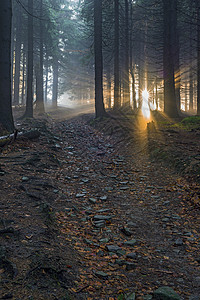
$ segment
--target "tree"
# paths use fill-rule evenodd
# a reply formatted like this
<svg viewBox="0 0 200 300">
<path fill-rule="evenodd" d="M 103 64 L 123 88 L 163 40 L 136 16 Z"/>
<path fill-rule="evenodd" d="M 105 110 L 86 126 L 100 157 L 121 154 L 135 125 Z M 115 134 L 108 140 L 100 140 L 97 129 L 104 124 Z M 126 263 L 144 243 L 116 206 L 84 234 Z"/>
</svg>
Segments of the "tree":
<svg viewBox="0 0 200 300">
<path fill-rule="evenodd" d="M 176 33 L 176 0 L 163 0 L 164 23 L 164 40 L 163 61 L 164 83 L 164 111 L 168 116 L 173 118 L 178 116 L 178 111 L 177 106 L 175 89 L 174 72 L 175 67 L 174 58 L 174 50 L 173 43 L 175 39 Z"/>
<path fill-rule="evenodd" d="M 104 106 L 103 97 L 103 65 L 102 44 L 102 0 L 94 0 L 94 42 L 95 62 L 95 106 L 96 118 L 101 117 L 102 117 L 106 114 Z"/>
<path fill-rule="evenodd" d="M 119 0 L 114 0 L 114 8 L 115 24 L 114 43 L 114 108 L 118 109 L 120 106 L 120 88 L 119 69 Z"/>
<path fill-rule="evenodd" d="M 0 9 L 1 13 L 0 24 L 0 46 L 1 44 L 0 51 L 0 122 L 3 128 L 10 132 L 14 130 L 14 126 L 12 113 L 11 94 L 11 45 L 12 11 L 12 0 L 7 0 L 5 1 L 0 1 Z"/>
<path fill-rule="evenodd" d="M 197 19 L 197 115 L 200 115 L 200 5 L 199 1 L 196 0 Z"/>
<path fill-rule="evenodd" d="M 40 11 L 39 26 L 40 36 L 39 55 L 39 66 L 37 76 L 38 86 L 38 90 L 36 102 L 36 108 L 38 112 L 43 113 L 44 113 L 44 99 L 43 78 L 43 63 L 44 59 L 43 42 L 44 39 L 43 34 L 43 20 L 42 22 L 43 14 L 43 0 L 40 0 Z"/>
<path fill-rule="evenodd" d="M 32 118 L 33 116 L 33 0 L 28 0 L 28 13 L 29 11 L 28 18 L 28 49 L 27 68 L 27 91 L 26 106 L 26 110 L 24 116 L 24 117 L 28 117 Z"/>
</svg>

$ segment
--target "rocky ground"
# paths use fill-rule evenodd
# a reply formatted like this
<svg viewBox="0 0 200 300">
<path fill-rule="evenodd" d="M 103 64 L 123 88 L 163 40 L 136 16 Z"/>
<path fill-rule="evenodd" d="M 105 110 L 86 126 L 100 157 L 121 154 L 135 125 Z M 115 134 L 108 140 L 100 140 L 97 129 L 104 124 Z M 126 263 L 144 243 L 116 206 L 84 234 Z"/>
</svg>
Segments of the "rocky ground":
<svg viewBox="0 0 200 300">
<path fill-rule="evenodd" d="M 1 185 L 0 224 L 0 271 L 1 299 L 86 299 L 90 300 L 119 299 L 152 299 L 152 294 L 154 299 L 184 299 L 195 300 L 200 299 L 200 255 L 198 162 L 199 148 L 198 131 L 187 133 L 175 128 L 148 126 L 148 130 L 141 131 L 137 124 L 122 116 L 113 116 L 100 122 L 93 122 L 91 114 L 60 121 L 56 120 L 53 114 L 53 120 L 50 116 L 30 121 L 18 122 L 18 127 L 26 130 L 36 128 L 41 132 L 40 138 L 33 141 L 21 140 L 2 148 L 0 158 L 0 181 Z M 187 164 L 184 168 L 175 163 L 178 158 L 171 155 L 173 149 L 177 150 L 183 166 Z M 186 161 L 186 153 L 191 152 L 191 140 L 193 149 L 191 162 Z M 195 176 L 189 171 L 195 159 Z M 164 293 L 172 296 L 157 296 Z"/>
</svg>

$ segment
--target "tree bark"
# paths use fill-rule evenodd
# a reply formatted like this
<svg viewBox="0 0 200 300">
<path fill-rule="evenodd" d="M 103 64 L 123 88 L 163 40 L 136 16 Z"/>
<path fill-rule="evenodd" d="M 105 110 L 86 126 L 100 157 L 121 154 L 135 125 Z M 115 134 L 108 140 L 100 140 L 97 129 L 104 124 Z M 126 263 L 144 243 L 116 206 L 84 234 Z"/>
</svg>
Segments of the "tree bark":
<svg viewBox="0 0 200 300">
<path fill-rule="evenodd" d="M 57 57 L 54 57 L 53 68 L 53 84 L 52 89 L 53 87 L 52 94 L 52 106 L 55 108 L 57 108 L 58 92 L 58 61 Z"/>
<path fill-rule="evenodd" d="M 132 79 L 132 96 L 133 108 L 135 111 L 137 107 L 136 100 L 135 83 L 134 67 L 133 58 L 133 37 L 132 33 L 133 29 L 133 5 L 131 0 L 130 2 L 130 71 Z"/>
<path fill-rule="evenodd" d="M 25 44 L 23 44 L 23 64 L 22 79 L 22 83 L 21 98 L 21 104 L 24 105 L 25 103 L 25 95 L 26 79 L 26 53 Z"/>
<path fill-rule="evenodd" d="M 28 18 L 28 49 L 27 68 L 27 91 L 26 106 L 26 110 L 24 116 L 25 117 L 27 117 L 32 118 L 33 116 L 33 16 L 32 18 L 33 12 L 33 0 L 28 0 L 28 9 L 29 13 Z"/>
<path fill-rule="evenodd" d="M 44 41 L 43 34 L 43 25 L 42 21 L 43 13 L 43 0 L 40 0 L 40 21 L 39 19 L 40 27 L 40 57 L 38 79 L 38 92 L 36 102 L 36 109 L 39 113 L 43 113 L 45 112 L 44 105 L 44 94 L 43 81 L 44 83 L 43 74 L 43 64 L 44 66 L 43 59 L 44 52 L 43 49 L 43 39 Z"/>
<path fill-rule="evenodd" d="M 15 52 L 15 65 L 14 84 L 14 95 L 13 104 L 15 105 L 19 105 L 19 93 L 20 75 L 20 69 L 21 51 L 21 6 L 18 6 L 17 17 L 16 16 L 17 22 L 16 33 Z"/>
<path fill-rule="evenodd" d="M 130 99 L 129 80 L 129 9 L 128 0 L 125 0 L 125 34 L 124 53 L 124 64 L 125 62 L 124 69 L 124 105 L 129 106 L 130 106 Z"/>
<path fill-rule="evenodd" d="M 103 99 L 103 64 L 102 43 L 102 0 L 94 0 L 94 42 L 95 62 L 95 108 L 96 118 L 102 117 L 106 114 L 105 111 Z"/>
<path fill-rule="evenodd" d="M 11 72 L 11 39 L 12 17 L 12 0 L 7 0 L 5 1 L 0 1 L 0 9 L 1 13 L 0 24 L 0 78 L 0 122 L 3 128 L 10 132 L 14 131 L 14 126 L 12 112 L 12 103 L 11 80 L 12 77 Z"/>
<path fill-rule="evenodd" d="M 197 11 L 197 115 L 200 115 L 200 6 L 199 1 L 196 1 Z"/>
<path fill-rule="evenodd" d="M 110 66 L 108 66 L 107 71 L 107 103 L 109 110 L 111 107 L 111 75 Z"/>
<path fill-rule="evenodd" d="M 174 38 L 175 30 L 176 32 L 174 21 L 175 23 L 175 1 L 173 0 L 163 0 L 164 23 L 164 39 L 163 62 L 163 67 L 164 75 L 163 73 L 164 81 L 164 111 L 169 117 L 174 118 L 178 117 L 178 111 L 177 106 L 175 89 L 174 72 L 174 55 L 173 46 Z"/>
<path fill-rule="evenodd" d="M 115 0 L 114 4 L 115 4 L 114 8 L 115 12 L 115 28 L 114 47 L 114 108 L 117 109 L 120 107 L 120 101 L 121 103 L 120 94 L 120 85 L 119 62 L 119 0 Z"/>
</svg>

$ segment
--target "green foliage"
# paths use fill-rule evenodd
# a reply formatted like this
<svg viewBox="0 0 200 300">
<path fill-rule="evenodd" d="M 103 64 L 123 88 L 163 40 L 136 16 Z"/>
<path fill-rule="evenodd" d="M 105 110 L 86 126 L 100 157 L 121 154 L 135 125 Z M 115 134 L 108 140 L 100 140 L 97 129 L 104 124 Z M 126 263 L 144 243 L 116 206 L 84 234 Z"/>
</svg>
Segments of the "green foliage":
<svg viewBox="0 0 200 300">
<path fill-rule="evenodd" d="M 195 129 L 200 128 L 200 116 L 191 116 L 193 117 L 188 117 L 183 119 L 180 123 L 180 125 L 187 129 L 192 130 L 190 129 Z"/>
</svg>

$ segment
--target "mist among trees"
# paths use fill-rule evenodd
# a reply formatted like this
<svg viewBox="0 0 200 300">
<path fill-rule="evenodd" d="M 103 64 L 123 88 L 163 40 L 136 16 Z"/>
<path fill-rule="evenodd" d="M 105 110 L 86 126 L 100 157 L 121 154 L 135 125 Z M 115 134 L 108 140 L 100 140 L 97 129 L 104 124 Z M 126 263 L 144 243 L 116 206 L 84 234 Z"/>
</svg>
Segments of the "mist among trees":
<svg viewBox="0 0 200 300">
<path fill-rule="evenodd" d="M 200 0 L 0 0 L 0 184 L 1 188 L 0 221 L 0 299 L 119 300 L 199 300 L 200 291 L 199 262 L 200 149 Z"/>
</svg>

